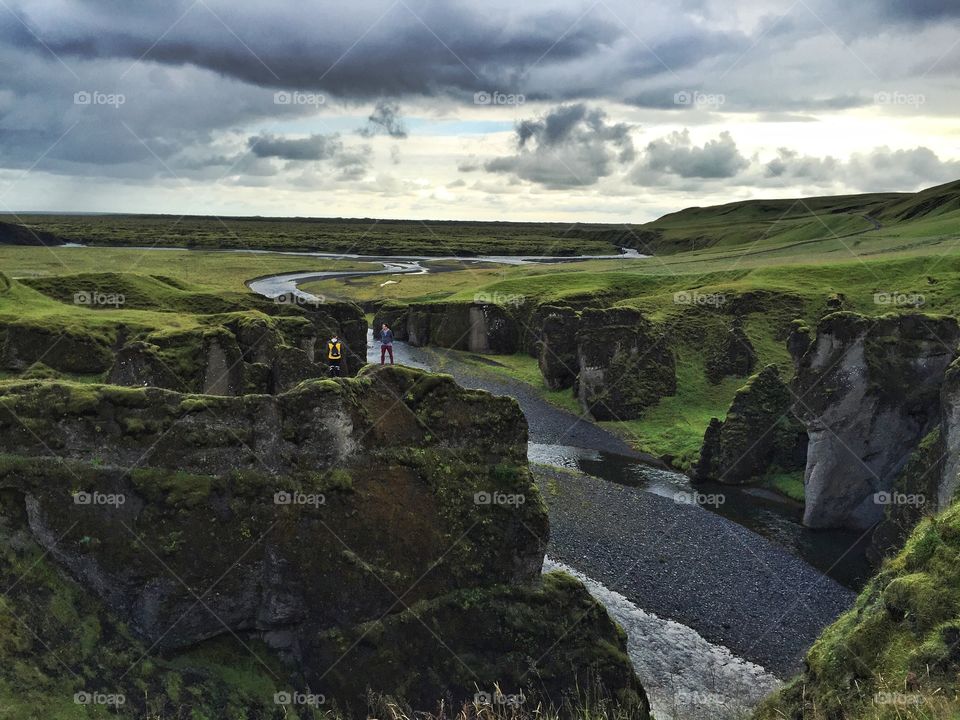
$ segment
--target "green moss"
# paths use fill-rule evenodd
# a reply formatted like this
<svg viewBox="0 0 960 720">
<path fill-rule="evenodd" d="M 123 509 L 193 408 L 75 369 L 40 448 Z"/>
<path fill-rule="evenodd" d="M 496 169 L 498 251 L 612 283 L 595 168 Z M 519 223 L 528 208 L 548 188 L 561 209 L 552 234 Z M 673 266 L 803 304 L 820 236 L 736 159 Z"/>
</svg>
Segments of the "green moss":
<svg viewBox="0 0 960 720">
<path fill-rule="evenodd" d="M 955 649 L 960 636 L 957 616 L 960 611 L 960 567 L 956 561 L 960 546 L 960 505 L 954 505 L 939 515 L 922 521 L 896 556 L 886 562 L 879 573 L 858 596 L 854 607 L 823 632 L 807 656 L 808 671 L 763 704 L 756 714 L 756 718 L 850 718 L 856 720 L 871 718 L 918 717 L 953 718 L 960 709 L 958 678 L 960 655 Z M 916 703 L 906 709 L 928 715 L 895 715 L 902 707 L 884 707 L 875 701 L 879 694 L 898 693 Z"/>
</svg>

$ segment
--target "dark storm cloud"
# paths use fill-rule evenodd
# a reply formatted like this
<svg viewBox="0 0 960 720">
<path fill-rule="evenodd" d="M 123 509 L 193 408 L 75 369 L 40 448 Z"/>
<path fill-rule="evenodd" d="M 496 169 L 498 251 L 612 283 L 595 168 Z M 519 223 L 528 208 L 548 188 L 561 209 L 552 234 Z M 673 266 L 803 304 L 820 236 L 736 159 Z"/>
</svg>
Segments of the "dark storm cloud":
<svg viewBox="0 0 960 720">
<path fill-rule="evenodd" d="M 305 138 L 283 138 L 268 134 L 248 138 L 248 146 L 255 155 L 262 158 L 272 157 L 298 161 L 318 161 L 332 158 L 343 151 L 343 145 L 337 137 L 329 137 L 318 133 Z"/>
<path fill-rule="evenodd" d="M 475 10 L 464 2 L 418 4 L 365 1 L 306 10 L 297 2 L 282 0 L 266 5 L 176 1 L 148 8 L 136 4 L 89 0 L 63 8 L 23 2 L 13 8 L 23 24 L 10 18 L 0 26 L 7 43 L 42 55 L 52 52 L 65 58 L 146 60 L 175 66 L 194 65 L 253 84 L 279 88 L 324 90 L 343 97 L 363 99 L 386 95 L 424 94 L 505 86 L 524 67 L 548 56 L 551 62 L 587 56 L 621 36 L 626 30 L 598 14 L 577 19 L 580 12 L 574 6 L 519 15 L 507 28 L 497 13 Z"/>
<path fill-rule="evenodd" d="M 610 124 L 604 111 L 582 104 L 556 107 L 542 117 L 523 121 L 517 124 L 515 132 L 518 151 L 515 155 L 497 158 L 486 163 L 485 168 L 488 172 L 505 173 L 552 188 L 584 186 L 594 184 L 601 178 L 612 174 L 617 167 L 634 160 L 634 149 L 631 137 L 631 127 L 623 123 Z"/>
<path fill-rule="evenodd" d="M 378 134 L 385 134 L 393 138 L 402 139 L 407 137 L 407 132 L 400 114 L 400 107 L 398 103 L 384 100 L 380 100 L 376 104 L 374 111 L 369 117 L 367 126 L 358 131 L 363 137 L 371 137 Z"/>
</svg>

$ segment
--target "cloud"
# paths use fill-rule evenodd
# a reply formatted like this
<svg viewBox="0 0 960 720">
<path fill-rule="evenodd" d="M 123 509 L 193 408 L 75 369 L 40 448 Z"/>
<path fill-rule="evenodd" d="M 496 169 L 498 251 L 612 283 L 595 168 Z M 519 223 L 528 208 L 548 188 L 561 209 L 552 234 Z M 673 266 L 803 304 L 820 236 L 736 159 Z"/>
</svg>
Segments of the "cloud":
<svg viewBox="0 0 960 720">
<path fill-rule="evenodd" d="M 258 135 L 248 138 L 248 146 L 255 155 L 262 158 L 272 157 L 297 161 L 315 161 L 331 159 L 343 151 L 343 143 L 335 136 L 328 136 L 317 134 L 302 138 L 289 138 L 279 137 L 269 134 Z"/>
<path fill-rule="evenodd" d="M 717 139 L 707 141 L 703 146 L 695 146 L 691 140 L 689 131 L 685 129 L 649 143 L 632 175 L 634 183 L 644 185 L 654 184 L 665 175 L 674 175 L 681 178 L 693 178 L 714 179 L 733 178 L 750 165 L 750 161 L 740 153 L 730 132 L 722 132 Z"/>
<path fill-rule="evenodd" d="M 393 138 L 402 139 L 407 137 L 407 132 L 400 115 L 400 107 L 398 103 L 384 100 L 380 100 L 376 104 L 374 111 L 369 117 L 367 126 L 358 130 L 359 134 L 365 137 L 371 137 L 378 134 L 385 134 Z"/>
<path fill-rule="evenodd" d="M 632 127 L 624 123 L 610 124 L 604 111 L 581 104 L 558 106 L 539 118 L 524 120 L 516 124 L 515 133 L 518 152 L 514 155 L 496 158 L 485 163 L 484 168 L 490 172 L 511 174 L 518 178 L 553 188 L 584 186 L 593 185 L 601 178 L 611 175 L 618 167 L 633 160 L 635 154 L 631 135 Z M 469 166 L 461 165 L 461 169 L 466 170 Z"/>
</svg>

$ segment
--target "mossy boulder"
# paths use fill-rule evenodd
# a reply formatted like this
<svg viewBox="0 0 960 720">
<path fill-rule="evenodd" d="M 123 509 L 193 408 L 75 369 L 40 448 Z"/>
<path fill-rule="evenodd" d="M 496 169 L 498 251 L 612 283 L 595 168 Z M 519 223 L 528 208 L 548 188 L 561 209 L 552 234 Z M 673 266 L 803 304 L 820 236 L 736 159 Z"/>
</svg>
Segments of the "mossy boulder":
<svg viewBox="0 0 960 720">
<path fill-rule="evenodd" d="M 960 552 L 960 505 L 954 504 L 940 515 L 923 519 L 910 535 L 901 551 L 887 562 L 859 595 L 853 608 L 823 632 L 806 657 L 806 671 L 766 701 L 755 713 L 756 720 L 823 718 L 862 720 L 905 718 L 954 718 L 960 713 L 960 653 L 957 649 L 960 638 L 960 564 L 955 560 Z"/>
<path fill-rule="evenodd" d="M 460 588 L 535 581 L 538 577 L 548 533 L 546 513 L 526 466 L 526 424 L 516 402 L 458 388 L 451 380 L 403 369 L 384 368 L 356 379 L 317 382 L 281 396 L 213 397 L 183 395 L 159 390 L 34 383 L 4 387 L 0 394 L 0 449 L 10 456 L 0 467 L 0 487 L 22 492 L 33 533 L 61 563 L 145 637 L 166 648 L 182 647 L 225 631 L 256 630 L 269 642 L 280 642 L 274 633 L 299 627 L 302 633 L 378 617 L 392 608 L 400 592 L 410 603 Z M 219 591 L 199 607 L 188 587 L 209 587 L 216 583 Z M 76 503 L 77 492 L 86 497 L 126 498 L 121 504 Z M 84 537 L 96 538 L 96 547 L 83 544 Z"/>
<path fill-rule="evenodd" d="M 583 408 L 599 420 L 628 420 L 640 417 L 645 409 L 658 403 L 663 397 L 676 394 L 675 359 L 663 334 L 640 312 L 631 308 L 619 308 L 587 309 L 582 312 L 577 338 L 579 374 L 575 390 Z"/>
<path fill-rule="evenodd" d="M 772 474 L 802 470 L 806 460 L 807 438 L 805 429 L 792 414 L 793 397 L 782 379 L 776 366 L 770 365 L 752 377 L 736 394 L 724 421 L 713 418 L 705 434 L 699 460 L 692 470 L 692 477 L 698 481 L 712 480 L 729 484 L 742 484 L 756 481 Z"/>
</svg>

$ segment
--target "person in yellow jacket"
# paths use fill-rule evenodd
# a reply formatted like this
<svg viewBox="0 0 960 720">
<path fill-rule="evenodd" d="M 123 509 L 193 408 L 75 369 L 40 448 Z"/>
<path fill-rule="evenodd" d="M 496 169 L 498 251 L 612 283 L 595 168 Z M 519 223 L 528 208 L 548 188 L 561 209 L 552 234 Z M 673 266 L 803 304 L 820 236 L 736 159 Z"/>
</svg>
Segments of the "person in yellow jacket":
<svg viewBox="0 0 960 720">
<path fill-rule="evenodd" d="M 343 357 L 343 343 L 336 334 L 327 342 L 327 360 L 329 364 L 329 371 L 331 376 L 340 376 L 342 373 L 341 365 Z"/>
</svg>

